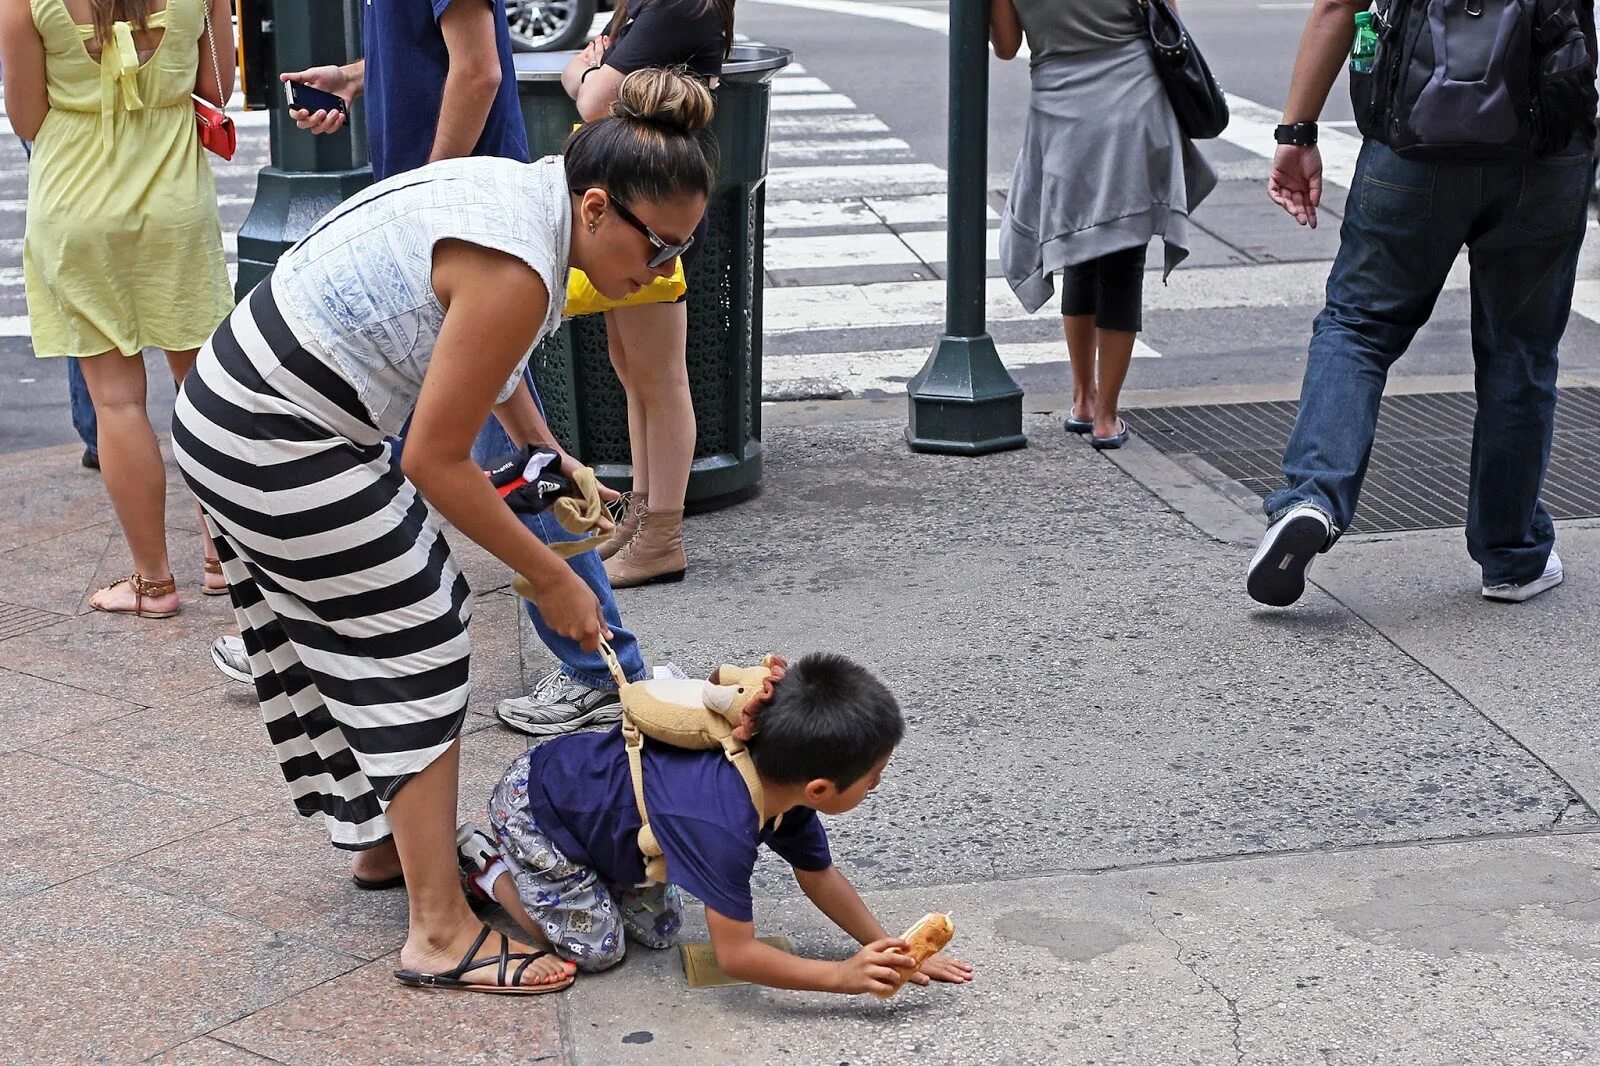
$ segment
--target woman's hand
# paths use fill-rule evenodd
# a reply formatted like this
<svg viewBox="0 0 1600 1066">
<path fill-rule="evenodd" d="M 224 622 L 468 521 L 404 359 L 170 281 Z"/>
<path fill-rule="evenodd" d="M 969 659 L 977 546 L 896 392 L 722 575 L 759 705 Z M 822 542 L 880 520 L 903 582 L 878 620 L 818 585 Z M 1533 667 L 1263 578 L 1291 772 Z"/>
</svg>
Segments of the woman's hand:
<svg viewBox="0 0 1600 1066">
<path fill-rule="evenodd" d="M 602 65 L 605 52 L 609 44 L 609 37 L 603 34 L 594 39 L 573 57 L 564 69 L 561 78 L 561 83 L 568 96 L 576 100 L 590 72 Z"/>
<path fill-rule="evenodd" d="M 559 449 L 560 458 L 560 472 L 570 478 L 574 475 L 576 471 L 585 465 L 563 449 Z M 602 502 L 611 503 L 621 498 L 621 493 L 597 481 L 598 495 Z"/>
<path fill-rule="evenodd" d="M 1269 197 L 1303 226 L 1317 227 L 1316 211 L 1320 204 L 1322 189 L 1322 162 L 1319 149 L 1313 146 L 1280 145 L 1275 154 L 1267 185 Z"/>
<path fill-rule="evenodd" d="M 597 652 L 601 638 L 611 639 L 612 634 L 605 620 L 597 596 L 568 566 L 540 575 L 524 575 L 536 592 L 535 602 L 544 621 L 559 634 L 575 641 L 587 652 Z"/>
<path fill-rule="evenodd" d="M 593 39 L 579 54 L 584 63 L 585 67 L 590 68 L 600 65 L 609 46 L 609 39 L 606 35 L 602 34 Z"/>
<path fill-rule="evenodd" d="M 348 69 L 336 65 L 326 65 L 295 72 L 280 73 L 280 81 L 302 84 L 331 93 L 343 99 L 348 107 L 361 87 Z M 298 128 L 317 134 L 332 134 L 344 126 L 346 119 L 344 111 L 319 109 L 315 111 L 299 108 L 289 111 Z"/>
</svg>

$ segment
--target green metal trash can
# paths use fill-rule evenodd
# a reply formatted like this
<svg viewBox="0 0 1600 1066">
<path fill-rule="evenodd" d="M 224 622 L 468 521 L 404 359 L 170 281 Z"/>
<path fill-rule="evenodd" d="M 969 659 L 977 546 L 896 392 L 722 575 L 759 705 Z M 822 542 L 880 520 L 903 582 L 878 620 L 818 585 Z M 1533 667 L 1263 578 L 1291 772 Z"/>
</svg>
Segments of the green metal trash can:
<svg viewBox="0 0 1600 1066">
<path fill-rule="evenodd" d="M 709 204 L 705 243 L 687 273 L 688 372 L 697 424 L 697 439 L 686 499 L 687 510 L 708 510 L 745 500 L 758 490 L 761 473 L 761 378 L 764 209 L 771 79 L 793 60 L 790 50 L 737 45 L 724 66 L 712 129 L 718 151 L 718 186 Z M 531 363 L 550 427 L 569 451 L 593 467 L 604 481 L 620 490 L 631 487 L 631 461 L 625 396 L 610 364 L 603 316 L 594 315 L 570 321 L 538 348 Z M 516 56 L 518 89 L 533 158 L 559 153 L 579 115 L 558 80 L 572 53 L 527 53 Z"/>
</svg>

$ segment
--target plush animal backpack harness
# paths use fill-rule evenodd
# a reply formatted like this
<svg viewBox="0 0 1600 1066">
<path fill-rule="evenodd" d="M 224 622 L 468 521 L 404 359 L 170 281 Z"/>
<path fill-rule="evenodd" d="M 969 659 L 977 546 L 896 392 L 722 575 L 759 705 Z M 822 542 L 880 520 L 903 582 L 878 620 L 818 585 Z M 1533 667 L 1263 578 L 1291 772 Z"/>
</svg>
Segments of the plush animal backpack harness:
<svg viewBox="0 0 1600 1066">
<path fill-rule="evenodd" d="M 745 743 L 755 734 L 759 707 L 771 698 L 775 685 L 784 678 L 788 664 L 781 657 L 767 654 L 759 667 L 721 666 L 708 681 L 655 679 L 629 683 L 611 648 L 602 640 L 600 651 L 618 685 L 622 708 L 622 730 L 634 795 L 641 819 L 637 842 L 645 861 L 646 877 L 653 883 L 667 882 L 665 857 L 650 826 L 643 785 L 642 752 L 644 736 L 671 746 L 692 750 L 713 750 L 720 747 L 744 780 L 760 823 L 765 821 L 763 789 Z"/>
</svg>

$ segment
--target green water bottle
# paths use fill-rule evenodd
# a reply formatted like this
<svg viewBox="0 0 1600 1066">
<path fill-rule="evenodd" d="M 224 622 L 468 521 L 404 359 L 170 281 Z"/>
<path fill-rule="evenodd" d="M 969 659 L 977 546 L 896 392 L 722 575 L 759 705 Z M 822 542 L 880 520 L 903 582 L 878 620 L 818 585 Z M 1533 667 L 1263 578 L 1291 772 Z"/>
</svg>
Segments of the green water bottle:
<svg viewBox="0 0 1600 1066">
<path fill-rule="evenodd" d="M 1356 31 L 1351 51 L 1350 68 L 1352 73 L 1364 74 L 1370 73 L 1373 69 L 1378 42 L 1378 38 L 1374 25 L 1374 16 L 1369 10 L 1355 14 Z"/>
</svg>

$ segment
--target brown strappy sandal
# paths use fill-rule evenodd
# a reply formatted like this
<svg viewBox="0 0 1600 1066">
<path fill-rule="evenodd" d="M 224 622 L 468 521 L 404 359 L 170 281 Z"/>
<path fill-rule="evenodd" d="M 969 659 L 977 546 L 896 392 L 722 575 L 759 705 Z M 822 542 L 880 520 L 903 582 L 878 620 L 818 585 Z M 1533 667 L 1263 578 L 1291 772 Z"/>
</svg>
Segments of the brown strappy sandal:
<svg viewBox="0 0 1600 1066">
<path fill-rule="evenodd" d="M 151 619 L 161 619 L 173 617 L 180 613 L 182 606 L 166 611 L 145 611 L 143 601 L 146 597 L 155 598 L 176 594 L 176 583 L 173 577 L 160 581 L 149 581 L 136 572 L 127 577 L 113 582 L 98 591 L 106 591 L 124 583 L 129 584 L 135 595 L 135 605 L 133 611 L 106 608 L 97 606 L 91 602 L 91 608 L 102 613 L 121 614 L 131 614 L 137 617 Z"/>
<path fill-rule="evenodd" d="M 220 560 L 216 557 L 209 557 L 204 560 L 204 575 L 224 576 Z M 226 596 L 230 592 L 227 583 L 219 588 L 209 586 L 202 581 L 201 593 L 206 596 Z"/>
</svg>

